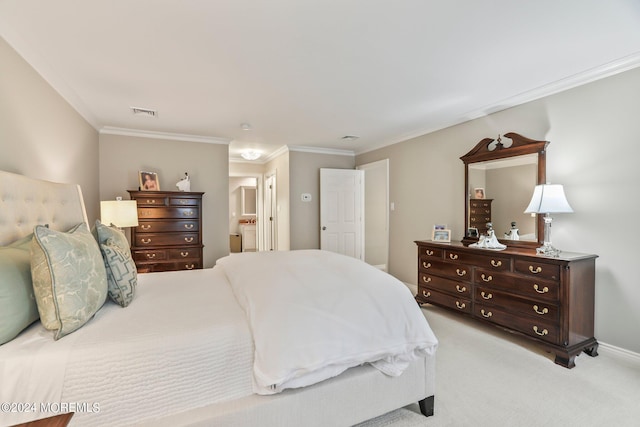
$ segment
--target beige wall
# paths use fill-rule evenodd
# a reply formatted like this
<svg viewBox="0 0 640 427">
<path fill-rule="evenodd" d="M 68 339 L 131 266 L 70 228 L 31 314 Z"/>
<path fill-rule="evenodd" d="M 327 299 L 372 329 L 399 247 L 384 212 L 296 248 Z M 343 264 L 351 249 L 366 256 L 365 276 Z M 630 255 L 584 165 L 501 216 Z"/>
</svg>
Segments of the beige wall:
<svg viewBox="0 0 640 427">
<path fill-rule="evenodd" d="M 99 216 L 98 134 L 48 83 L 9 46 L 0 37 L 0 169 L 11 172 L 49 181 L 81 184 L 89 220 L 93 222 Z"/>
<path fill-rule="evenodd" d="M 605 343 L 640 353 L 640 339 L 635 326 L 640 324 L 640 312 L 637 308 L 640 292 L 635 265 L 639 253 L 634 240 L 633 226 L 640 215 L 640 201 L 638 197 L 640 145 L 637 140 L 640 133 L 640 72 L 639 68 L 513 108 L 356 157 L 358 165 L 385 158 L 390 158 L 390 197 L 397 209 L 391 213 L 390 272 L 404 281 L 416 284 L 416 250 L 413 241 L 426 238 L 430 227 L 439 222 L 447 223 L 452 227 L 454 240 L 463 236 L 464 198 L 464 167 L 459 157 L 467 152 L 481 139 L 512 131 L 534 139 L 551 140 L 547 154 L 547 177 L 549 182 L 564 184 L 567 197 L 575 212 L 571 214 L 558 214 L 554 220 L 552 242 L 563 250 L 599 254 L 596 264 L 596 338 Z"/>
<path fill-rule="evenodd" d="M 291 249 L 320 249 L 320 168 L 353 169 L 355 165 L 355 156 L 301 152 L 292 151 L 290 155 L 290 205 Z M 303 202 L 300 197 L 304 193 L 309 193 L 312 197 L 311 202 Z"/>
<path fill-rule="evenodd" d="M 175 184 L 187 171 L 191 179 L 191 191 L 204 192 L 203 201 L 203 227 L 204 261 L 205 267 L 213 267 L 216 259 L 229 254 L 229 228 L 228 217 L 229 191 L 228 146 L 223 144 L 215 144 L 167 140 L 151 138 L 101 134 L 99 139 L 100 167 L 100 196 L 102 200 L 110 200 L 118 196 L 129 199 L 128 190 L 137 190 L 139 185 L 138 172 L 142 170 L 158 172 L 161 190 L 177 191 Z"/>
</svg>

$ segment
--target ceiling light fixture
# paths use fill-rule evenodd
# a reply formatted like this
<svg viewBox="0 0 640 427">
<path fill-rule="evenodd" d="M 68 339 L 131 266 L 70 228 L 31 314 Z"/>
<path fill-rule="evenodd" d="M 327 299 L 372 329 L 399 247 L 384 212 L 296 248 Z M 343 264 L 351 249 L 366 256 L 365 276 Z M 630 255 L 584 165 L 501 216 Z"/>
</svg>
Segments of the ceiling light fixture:
<svg viewBox="0 0 640 427">
<path fill-rule="evenodd" d="M 251 125 L 247 123 L 242 123 L 241 125 L 241 129 L 245 131 L 249 131 L 252 130 Z"/>
<path fill-rule="evenodd" d="M 256 160 L 260 158 L 261 154 L 258 150 L 245 150 L 241 153 L 241 157 L 245 159 L 246 160 L 252 160 L 250 161 Z"/>
</svg>

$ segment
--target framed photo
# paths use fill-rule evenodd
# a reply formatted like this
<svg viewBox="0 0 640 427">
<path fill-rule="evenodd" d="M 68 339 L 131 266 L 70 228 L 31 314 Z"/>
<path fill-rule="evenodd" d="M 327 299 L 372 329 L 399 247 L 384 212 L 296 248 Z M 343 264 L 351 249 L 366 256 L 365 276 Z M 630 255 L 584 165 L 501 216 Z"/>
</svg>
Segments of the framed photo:
<svg viewBox="0 0 640 427">
<path fill-rule="evenodd" d="M 160 187 L 158 175 L 156 172 L 141 171 L 140 170 L 139 175 L 140 191 L 160 191 Z"/>
<path fill-rule="evenodd" d="M 468 237 L 477 238 L 479 237 L 479 232 L 477 228 L 471 227 L 469 228 L 468 229 Z"/>
<path fill-rule="evenodd" d="M 485 192 L 484 188 L 474 188 L 474 197 L 472 198 L 479 199 L 484 199 L 485 197 Z"/>
<path fill-rule="evenodd" d="M 435 224 L 434 226 L 434 230 L 443 230 L 447 229 L 447 225 L 445 224 Z"/>
<path fill-rule="evenodd" d="M 450 242 L 451 240 L 451 230 L 447 229 L 434 229 L 432 235 L 432 241 L 441 242 Z"/>
</svg>

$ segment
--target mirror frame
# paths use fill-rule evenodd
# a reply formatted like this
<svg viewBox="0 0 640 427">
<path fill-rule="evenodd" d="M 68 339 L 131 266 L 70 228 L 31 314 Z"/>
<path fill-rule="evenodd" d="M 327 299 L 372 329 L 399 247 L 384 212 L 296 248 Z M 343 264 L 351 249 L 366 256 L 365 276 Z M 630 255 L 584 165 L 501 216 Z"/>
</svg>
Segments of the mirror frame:
<svg viewBox="0 0 640 427">
<path fill-rule="evenodd" d="M 251 186 L 241 186 L 241 216 L 257 216 L 257 187 Z M 246 205 L 246 194 L 247 190 L 253 190 L 253 196 L 254 202 L 253 204 L 256 211 L 254 212 L 247 212 Z"/>
<path fill-rule="evenodd" d="M 546 149 L 550 142 L 542 140 L 533 140 L 513 132 L 502 135 L 512 140 L 510 147 L 505 147 L 499 135 L 497 139 L 488 138 L 482 139 L 471 151 L 459 158 L 465 163 L 465 187 L 464 191 L 465 199 L 465 233 L 462 242 L 465 246 L 478 241 L 478 237 L 471 237 L 468 233 L 469 203 L 470 199 L 469 192 L 469 164 L 492 160 L 504 159 L 517 156 L 537 153 L 538 157 L 537 168 L 537 185 L 546 183 Z M 497 239 L 502 243 L 510 247 L 535 248 L 541 245 L 544 239 L 544 220 L 542 215 L 537 215 L 536 241 L 517 241 L 505 239 Z M 533 186 L 530 190 L 533 195 Z M 489 148 L 494 144 L 495 148 Z"/>
</svg>

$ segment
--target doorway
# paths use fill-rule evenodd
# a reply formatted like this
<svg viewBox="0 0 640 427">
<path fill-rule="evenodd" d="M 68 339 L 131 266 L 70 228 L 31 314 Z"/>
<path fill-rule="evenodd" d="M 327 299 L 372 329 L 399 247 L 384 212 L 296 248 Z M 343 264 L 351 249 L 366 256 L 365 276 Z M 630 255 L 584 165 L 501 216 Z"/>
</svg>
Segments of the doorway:
<svg viewBox="0 0 640 427">
<path fill-rule="evenodd" d="M 261 184 L 262 180 L 261 176 L 229 176 L 229 223 L 230 245 L 230 253 L 258 251 L 261 245 L 260 231 L 261 227 L 260 222 L 260 214 L 262 206 L 261 197 Z"/>
</svg>

